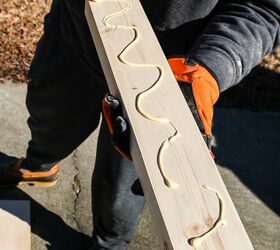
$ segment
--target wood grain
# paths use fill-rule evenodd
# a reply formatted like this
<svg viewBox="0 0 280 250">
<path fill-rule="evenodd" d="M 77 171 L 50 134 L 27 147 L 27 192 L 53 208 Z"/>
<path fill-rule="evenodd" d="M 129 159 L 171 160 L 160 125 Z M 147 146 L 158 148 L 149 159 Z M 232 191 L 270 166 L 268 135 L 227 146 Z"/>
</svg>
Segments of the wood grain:
<svg viewBox="0 0 280 250">
<path fill-rule="evenodd" d="M 1 200 L 0 203 L 0 249 L 7 250 L 31 250 L 31 238 L 30 215 L 30 206 L 29 201 L 5 200 Z"/>
<path fill-rule="evenodd" d="M 94 43 L 97 50 L 108 85 L 111 93 L 121 100 L 131 127 L 131 149 L 133 161 L 140 179 L 151 214 L 160 239 L 165 249 L 217 249 L 248 250 L 253 248 L 214 162 L 203 140 L 187 105 L 145 14 L 138 0 L 100 0 L 93 2 L 86 1 L 85 12 Z M 165 141 L 174 135 L 176 129 L 181 135 L 169 143 L 161 157 L 167 177 L 176 183 L 177 187 L 168 186 L 164 180 L 158 161 L 159 150 Z M 191 240 L 205 233 L 205 237 L 195 246 L 191 246 Z M 142 93 L 142 98 L 137 105 L 137 101 Z M 139 104 L 143 112 L 139 112 Z M 147 118 L 143 113 L 147 114 L 151 119 Z M 211 231 L 215 224 L 219 225 Z M 127 47 L 131 42 L 133 46 Z M 167 119 L 164 123 L 162 119 Z"/>
</svg>

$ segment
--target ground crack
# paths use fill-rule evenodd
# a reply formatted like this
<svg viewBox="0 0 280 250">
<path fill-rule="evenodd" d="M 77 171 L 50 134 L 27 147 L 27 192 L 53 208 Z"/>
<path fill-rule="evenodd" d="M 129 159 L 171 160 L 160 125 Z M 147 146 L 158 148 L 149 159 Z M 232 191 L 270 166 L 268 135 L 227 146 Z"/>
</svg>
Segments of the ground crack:
<svg viewBox="0 0 280 250">
<path fill-rule="evenodd" d="M 79 221 L 76 216 L 77 207 L 79 199 L 79 195 L 81 191 L 81 187 L 79 177 L 79 164 L 77 153 L 78 153 L 78 149 L 76 149 L 73 154 L 72 159 L 72 163 L 76 171 L 76 173 L 74 176 L 72 186 L 73 192 L 75 196 L 74 203 L 74 212 L 72 213 L 72 217 L 77 226 L 78 230 L 81 232 L 82 232 L 82 228 L 79 222 Z"/>
</svg>

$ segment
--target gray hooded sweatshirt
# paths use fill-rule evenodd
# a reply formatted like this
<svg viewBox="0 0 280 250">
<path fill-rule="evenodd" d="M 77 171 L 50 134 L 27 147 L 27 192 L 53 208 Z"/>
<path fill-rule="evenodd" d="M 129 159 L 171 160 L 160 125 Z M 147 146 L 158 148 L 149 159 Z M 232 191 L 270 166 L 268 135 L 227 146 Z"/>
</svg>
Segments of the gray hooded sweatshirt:
<svg viewBox="0 0 280 250">
<path fill-rule="evenodd" d="M 216 79 L 221 92 L 240 82 L 251 70 L 255 66 L 260 63 L 264 56 L 280 45 L 280 0 L 164 0 L 140 0 L 167 57 L 181 55 L 193 58 L 209 69 Z M 84 0 L 54 0 L 51 12 L 48 16 L 45 25 L 45 31 L 49 32 L 53 31 L 69 60 L 78 67 L 86 74 L 96 74 L 97 70 L 96 63 L 91 59 L 96 57 L 96 52 L 92 45 L 92 39 L 84 15 Z"/>
</svg>

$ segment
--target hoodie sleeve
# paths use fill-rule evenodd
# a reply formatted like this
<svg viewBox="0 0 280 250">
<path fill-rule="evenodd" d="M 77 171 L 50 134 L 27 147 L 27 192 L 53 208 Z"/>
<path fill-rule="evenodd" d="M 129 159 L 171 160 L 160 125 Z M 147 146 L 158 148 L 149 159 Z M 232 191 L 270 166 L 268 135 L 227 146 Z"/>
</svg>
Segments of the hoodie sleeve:
<svg viewBox="0 0 280 250">
<path fill-rule="evenodd" d="M 238 83 L 250 72 L 253 67 L 260 63 L 265 55 L 273 51 L 280 43 L 280 0 L 238 1 L 220 1 L 217 7 L 214 11 L 213 15 L 203 32 L 196 41 L 188 56 L 194 58 L 209 69 L 217 79 L 219 86 L 221 92 Z"/>
</svg>

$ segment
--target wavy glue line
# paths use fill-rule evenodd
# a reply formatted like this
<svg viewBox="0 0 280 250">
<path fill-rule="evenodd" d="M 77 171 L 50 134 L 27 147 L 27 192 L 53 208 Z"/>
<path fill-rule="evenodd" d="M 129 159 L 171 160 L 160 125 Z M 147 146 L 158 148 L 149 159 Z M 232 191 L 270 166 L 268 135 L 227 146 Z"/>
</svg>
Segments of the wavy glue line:
<svg viewBox="0 0 280 250">
<path fill-rule="evenodd" d="M 117 56 L 120 62 L 126 65 L 134 67 L 156 68 L 159 73 L 158 77 L 154 83 L 148 88 L 137 95 L 135 105 L 137 110 L 141 115 L 147 119 L 155 122 L 166 123 L 170 124 L 174 130 L 174 133 L 163 142 L 160 147 L 158 151 L 157 158 L 157 163 L 159 167 L 160 172 L 166 185 L 171 188 L 175 188 L 179 186 L 178 184 L 169 178 L 165 171 L 165 168 L 163 162 L 163 156 L 165 151 L 169 148 L 170 144 L 176 140 L 176 138 L 180 137 L 180 134 L 173 123 L 169 119 L 162 117 L 157 117 L 147 113 L 144 110 L 141 106 L 142 101 L 150 92 L 155 90 L 158 86 L 164 74 L 163 70 L 159 65 L 153 64 L 138 64 L 130 62 L 125 59 L 125 55 L 129 50 L 132 47 L 139 41 L 140 37 L 138 29 L 132 25 L 131 26 L 117 25 L 113 23 L 110 23 L 110 20 L 114 18 L 122 15 L 129 11 L 132 7 L 131 2 L 124 0 L 98 0 L 94 1 L 98 3 L 105 2 L 121 2 L 127 4 L 124 8 L 119 11 L 105 16 L 102 21 L 105 26 L 111 29 L 125 29 L 133 31 L 134 37 L 124 48 Z"/>
<path fill-rule="evenodd" d="M 217 219 L 211 228 L 200 236 L 194 237 L 190 239 L 189 240 L 190 245 L 194 247 L 196 249 L 206 237 L 210 235 L 214 230 L 223 225 L 226 225 L 226 221 L 224 218 L 224 210 L 225 203 L 223 198 L 221 194 L 215 189 L 205 185 L 203 185 L 204 188 L 215 193 L 218 199 L 219 203 L 219 215 Z"/>
</svg>

